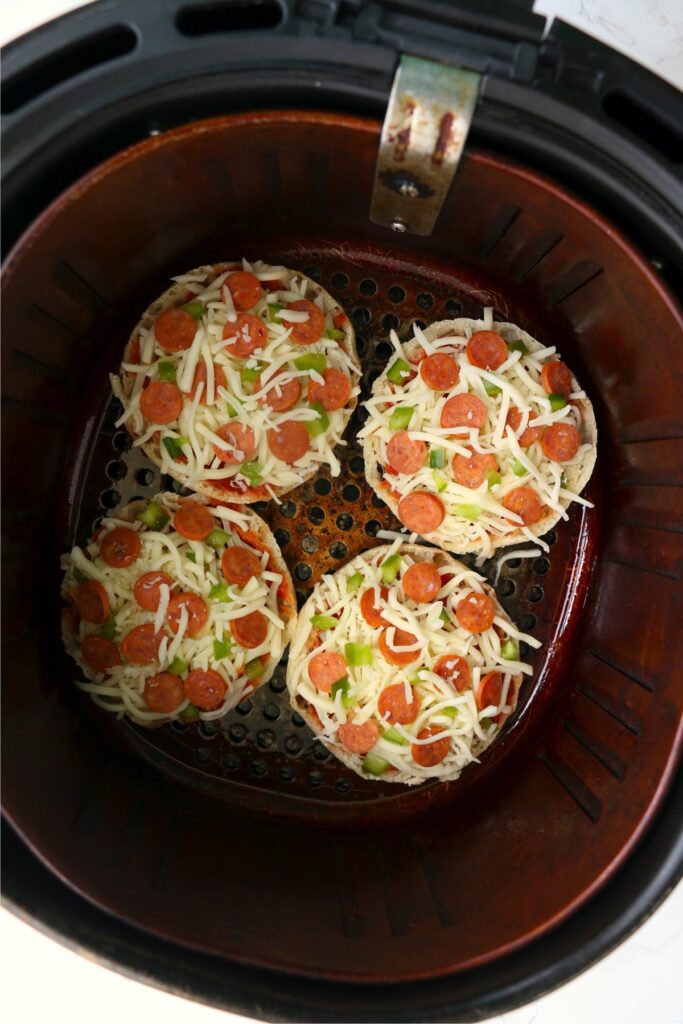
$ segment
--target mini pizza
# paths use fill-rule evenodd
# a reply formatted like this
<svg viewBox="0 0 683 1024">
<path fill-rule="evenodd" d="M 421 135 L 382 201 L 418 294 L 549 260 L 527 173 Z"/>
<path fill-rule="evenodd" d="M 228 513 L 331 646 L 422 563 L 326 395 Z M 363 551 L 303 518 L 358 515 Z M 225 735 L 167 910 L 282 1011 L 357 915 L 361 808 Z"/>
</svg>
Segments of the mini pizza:
<svg viewBox="0 0 683 1024">
<path fill-rule="evenodd" d="M 215 501 L 246 503 L 280 496 L 315 474 L 323 463 L 337 476 L 341 467 L 334 450 L 358 401 L 360 372 L 352 325 L 343 310 L 320 285 L 298 272 L 260 262 L 253 263 L 204 266 L 174 279 L 174 283 L 144 314 L 128 340 L 118 376 L 112 376 L 112 389 L 124 407 L 117 425 L 124 424 L 135 441 L 160 468 L 187 487 Z"/>
<path fill-rule="evenodd" d="M 567 509 L 572 502 L 592 505 L 579 495 L 591 476 L 596 457 L 597 429 L 591 403 L 564 362 L 558 356 L 554 346 L 544 346 L 513 324 L 492 321 L 490 309 L 483 321 L 463 319 L 435 323 L 423 331 L 416 327 L 413 338 L 403 347 L 392 331 L 396 355 L 374 384 L 371 398 L 365 404 L 370 415 L 359 436 L 363 442 L 367 480 L 409 531 L 449 550 L 490 557 L 495 549 L 526 539 L 536 540 L 559 520 L 568 518 Z"/>
<path fill-rule="evenodd" d="M 453 780 L 498 736 L 503 723 L 515 708 L 522 676 L 532 668 L 520 659 L 520 640 L 538 648 L 538 641 L 516 630 L 482 577 L 442 551 L 396 541 L 361 554 L 333 575 L 324 575 L 300 613 L 288 660 L 287 681 L 291 702 L 326 746 L 360 776 L 413 785 L 430 779 Z"/>
<path fill-rule="evenodd" d="M 290 639 L 297 616 L 292 580 L 269 528 L 252 510 L 207 506 L 195 498 L 181 499 L 171 494 L 159 494 L 151 503 L 137 501 L 105 519 L 85 548 L 76 547 L 64 557 L 62 632 L 65 648 L 81 669 L 86 681 L 77 683 L 99 706 L 144 724 L 219 718 L 270 677 Z"/>
</svg>

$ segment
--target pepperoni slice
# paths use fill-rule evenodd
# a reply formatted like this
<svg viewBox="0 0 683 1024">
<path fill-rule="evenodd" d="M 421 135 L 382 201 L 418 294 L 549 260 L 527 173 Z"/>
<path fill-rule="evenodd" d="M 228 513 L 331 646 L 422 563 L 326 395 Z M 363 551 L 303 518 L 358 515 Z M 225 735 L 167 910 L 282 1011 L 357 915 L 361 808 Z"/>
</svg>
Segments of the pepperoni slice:
<svg viewBox="0 0 683 1024">
<path fill-rule="evenodd" d="M 560 394 L 568 398 L 572 390 L 572 379 L 570 371 L 565 364 L 559 361 L 552 361 L 547 363 L 542 367 L 541 376 L 541 382 L 547 394 Z"/>
<path fill-rule="evenodd" d="M 185 697 L 200 710 L 209 711 L 214 710 L 222 704 L 227 690 L 227 686 L 224 680 L 218 672 L 212 669 L 204 670 L 197 669 L 190 672 L 185 681 L 183 686 Z"/>
<path fill-rule="evenodd" d="M 223 463 L 230 465 L 236 465 L 249 460 L 256 450 L 256 437 L 251 427 L 238 422 L 233 422 L 224 425 L 216 431 L 217 436 L 229 444 L 231 449 L 220 448 L 216 443 L 212 445 L 214 452 Z"/>
<path fill-rule="evenodd" d="M 409 567 L 403 575 L 402 582 L 405 595 L 417 603 L 426 603 L 434 601 L 441 588 L 441 576 L 435 564 L 431 562 L 418 562 Z"/>
<path fill-rule="evenodd" d="M 490 596 L 484 593 L 472 592 L 458 603 L 456 610 L 456 618 L 460 627 L 470 633 L 483 633 L 492 626 L 496 611 L 494 603 Z"/>
<path fill-rule="evenodd" d="M 578 430 L 572 423 L 561 421 L 548 426 L 543 432 L 541 440 L 541 447 L 545 456 L 553 461 L 564 462 L 571 460 L 577 453 L 580 443 L 580 435 Z"/>
<path fill-rule="evenodd" d="M 288 304 L 287 309 L 294 311 L 306 312 L 308 316 L 308 321 L 297 323 L 286 322 L 291 328 L 291 340 L 298 344 L 307 345 L 314 343 L 323 335 L 325 324 L 324 314 L 316 304 L 306 299 L 300 299 Z"/>
<path fill-rule="evenodd" d="M 381 626 L 387 626 L 388 624 L 381 614 L 380 606 L 376 603 L 375 596 L 375 588 L 371 587 L 363 592 L 360 599 L 359 606 L 362 615 L 367 624 L 374 628 Z M 380 603 L 386 603 L 388 596 L 388 589 L 385 587 L 379 587 Z"/>
<path fill-rule="evenodd" d="M 503 676 L 500 672 L 494 671 L 486 674 L 481 680 L 476 695 L 476 703 L 479 710 L 492 705 L 498 706 L 500 703 L 503 685 Z"/>
<path fill-rule="evenodd" d="M 460 454 L 456 454 L 453 459 L 452 466 L 453 475 L 456 482 L 462 486 L 472 489 L 480 487 L 489 472 L 498 471 L 498 464 L 495 456 L 491 453 L 485 454 L 472 451 L 469 457 Z"/>
<path fill-rule="evenodd" d="M 201 359 L 197 364 L 194 375 L 191 389 L 189 393 L 190 397 L 194 399 L 200 384 L 204 385 L 199 403 L 203 405 L 207 404 L 207 368 L 205 360 Z M 214 382 L 214 403 L 217 398 L 217 389 L 220 387 L 227 388 L 227 383 L 225 375 L 221 366 L 214 362 L 213 364 Z"/>
<path fill-rule="evenodd" d="M 539 521 L 543 514 L 543 507 L 539 495 L 532 487 L 523 486 L 511 490 L 502 500 L 502 504 L 505 508 L 521 517 L 524 526 L 529 526 Z"/>
<path fill-rule="evenodd" d="M 121 660 L 119 652 L 115 644 L 106 638 L 95 635 L 89 635 L 84 640 L 82 646 L 82 655 L 87 664 L 95 671 L 99 673 L 105 673 L 111 668 L 119 664 Z"/>
<path fill-rule="evenodd" d="M 324 370 L 322 374 L 324 384 L 319 383 L 312 379 L 309 380 L 308 389 L 308 403 L 320 402 L 327 411 L 336 411 L 345 407 L 350 398 L 352 386 L 349 376 L 339 369 L 333 367 Z"/>
<path fill-rule="evenodd" d="M 194 339 L 197 328 L 197 323 L 185 310 L 178 308 L 164 311 L 160 314 L 155 323 L 154 330 L 155 339 L 165 353 L 174 353 L 189 349 Z"/>
<path fill-rule="evenodd" d="M 457 692 L 463 692 L 471 686 L 471 672 L 470 665 L 464 657 L 456 654 L 447 654 L 438 658 L 433 667 L 432 671 L 448 682 Z"/>
<path fill-rule="evenodd" d="M 282 423 L 277 427 L 271 428 L 267 433 L 268 448 L 275 457 L 288 464 L 292 464 L 304 456 L 309 449 L 310 443 L 309 435 L 303 422 L 290 420 Z"/>
<path fill-rule="evenodd" d="M 229 290 L 236 310 L 240 311 L 249 309 L 257 303 L 263 294 L 262 286 L 256 276 L 252 273 L 243 270 L 231 273 L 225 280 L 224 284 Z"/>
<path fill-rule="evenodd" d="M 443 521 L 445 514 L 445 508 L 440 498 L 430 492 L 420 491 L 414 491 L 401 499 L 398 506 L 398 516 L 402 523 L 412 532 L 425 535 L 437 529 Z"/>
<path fill-rule="evenodd" d="M 149 623 L 133 628 L 123 639 L 121 646 L 121 651 L 125 659 L 133 664 L 146 665 L 155 663 L 158 659 L 159 646 L 162 639 L 162 633 L 155 633 L 153 623 Z"/>
<path fill-rule="evenodd" d="M 145 703 L 152 712 L 167 714 L 176 710 L 185 698 L 183 683 L 179 677 L 169 672 L 161 672 L 150 677 L 145 683 L 142 696 Z"/>
<path fill-rule="evenodd" d="M 214 527 L 214 519 L 210 511 L 204 506 L 192 501 L 188 501 L 179 505 L 174 517 L 174 528 L 180 535 L 189 540 L 202 541 L 210 534 Z"/>
<path fill-rule="evenodd" d="M 109 616 L 110 610 L 110 602 L 106 591 L 102 584 L 94 580 L 87 580 L 78 584 L 73 593 L 73 598 L 80 617 L 86 622 L 97 625 L 103 624 Z"/>
<path fill-rule="evenodd" d="M 398 473 L 415 474 L 425 463 L 428 451 L 427 444 L 421 440 L 412 440 L 407 430 L 400 430 L 392 436 L 387 445 L 387 459 L 389 463 Z"/>
<path fill-rule="evenodd" d="M 468 393 L 460 393 L 449 398 L 445 403 L 441 412 L 440 423 L 442 427 L 463 427 L 479 429 L 485 424 L 487 415 L 486 405 L 476 396 Z"/>
<path fill-rule="evenodd" d="M 124 568 L 133 564 L 139 556 L 141 549 L 141 542 L 137 532 L 127 527 L 116 527 L 105 535 L 100 544 L 100 556 L 110 566 L 116 568 Z"/>
<path fill-rule="evenodd" d="M 329 693 L 333 684 L 347 675 L 347 662 L 341 654 L 328 651 L 321 651 L 312 657 L 308 665 L 308 672 L 310 680 L 319 691 Z"/>
<path fill-rule="evenodd" d="M 428 744 L 412 744 L 411 752 L 414 762 L 425 768 L 433 767 L 439 764 L 445 759 L 449 752 L 451 744 L 450 736 L 443 736 Z M 419 731 L 417 738 L 423 740 L 443 732 L 442 728 L 435 726 L 431 726 Z"/>
<path fill-rule="evenodd" d="M 406 699 L 405 686 L 402 682 L 385 688 L 381 691 L 378 701 L 378 710 L 380 717 L 384 718 L 391 724 L 409 725 L 416 720 L 420 709 L 420 700 L 414 692 L 410 690 L 410 700 Z"/>
<path fill-rule="evenodd" d="M 346 323 L 348 318 L 344 312 L 341 311 L 333 316 L 333 326 L 337 329 L 343 328 Z"/>
<path fill-rule="evenodd" d="M 297 404 L 300 398 L 302 390 L 300 381 L 297 377 L 283 382 L 278 379 L 278 375 L 274 378 L 270 378 L 267 383 L 267 389 L 263 397 L 259 399 L 260 404 L 267 405 L 273 410 L 278 412 L 287 411 Z M 260 377 L 254 382 L 254 393 L 258 392 L 262 386 Z"/>
<path fill-rule="evenodd" d="M 506 343 L 500 335 L 492 331 L 478 331 L 473 334 L 468 342 L 466 352 L 468 360 L 472 365 L 488 370 L 495 370 L 503 364 L 508 357 L 508 349 Z"/>
<path fill-rule="evenodd" d="M 204 628 L 209 618 L 209 611 L 206 601 L 200 596 L 191 592 L 184 592 L 172 596 L 169 602 L 167 613 L 167 622 L 173 633 L 177 633 L 181 616 L 181 611 L 184 606 L 187 610 L 188 620 L 186 632 L 190 637 L 196 637 Z"/>
<path fill-rule="evenodd" d="M 153 571 L 144 574 L 137 579 L 133 589 L 134 596 L 139 606 L 145 610 L 155 612 L 158 608 L 161 596 L 160 588 L 163 583 L 171 589 L 174 585 L 173 579 L 166 573 L 159 571 Z"/>
<path fill-rule="evenodd" d="M 262 348 L 267 343 L 267 328 L 260 318 L 251 314 L 239 314 L 233 322 L 229 321 L 224 325 L 222 336 L 224 340 L 235 339 L 226 346 L 226 352 L 231 356 L 244 359 L 250 356 L 258 349 Z"/>
<path fill-rule="evenodd" d="M 260 611 L 255 611 L 242 617 L 232 620 L 230 626 L 233 637 L 241 647 L 251 649 L 256 648 L 263 644 L 267 636 L 268 626 L 266 617 Z"/>
<path fill-rule="evenodd" d="M 340 742 L 349 752 L 360 755 L 364 755 L 370 751 L 379 738 L 379 729 L 376 722 L 371 719 L 359 725 L 349 721 L 339 727 L 337 736 Z"/>
<path fill-rule="evenodd" d="M 177 419 L 183 409 L 183 396 L 176 384 L 166 381 L 151 381 L 147 387 L 140 394 L 140 409 L 143 415 L 149 422 L 162 425 L 169 424 Z"/>
<path fill-rule="evenodd" d="M 224 576 L 229 582 L 242 587 L 253 577 L 258 577 L 261 572 L 261 561 L 254 551 L 236 545 L 225 548 L 221 558 L 221 568 Z"/>
<path fill-rule="evenodd" d="M 417 639 L 413 634 L 399 629 L 395 629 L 393 643 L 397 650 L 389 646 L 387 638 L 387 629 L 383 629 L 379 637 L 378 646 L 383 657 L 392 665 L 403 666 L 410 664 L 421 657 L 421 649 L 407 651 L 399 649 L 416 643 Z"/>
<path fill-rule="evenodd" d="M 537 427 L 527 426 L 520 436 L 517 437 L 518 442 L 521 447 L 527 447 L 536 442 L 542 434 L 542 427 Z M 506 420 L 506 426 L 510 426 L 516 434 L 522 422 L 522 413 L 516 406 L 510 406 Z M 530 413 L 528 418 L 533 418 L 535 413 Z"/>
<path fill-rule="evenodd" d="M 434 391 L 447 391 L 455 385 L 459 378 L 459 369 L 455 360 L 450 354 L 437 352 L 424 358 L 420 365 L 420 375 L 427 386 Z"/>
</svg>

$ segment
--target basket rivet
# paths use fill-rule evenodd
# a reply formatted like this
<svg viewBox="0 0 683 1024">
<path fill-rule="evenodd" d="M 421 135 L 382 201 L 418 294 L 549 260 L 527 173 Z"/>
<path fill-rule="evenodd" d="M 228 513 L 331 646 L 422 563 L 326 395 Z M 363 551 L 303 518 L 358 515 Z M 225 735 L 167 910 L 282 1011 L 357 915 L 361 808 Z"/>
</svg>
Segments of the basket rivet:
<svg viewBox="0 0 683 1024">
<path fill-rule="evenodd" d="M 404 180 L 399 186 L 399 191 L 404 197 L 414 198 L 419 195 L 419 190 L 416 184 L 411 180 Z"/>
<path fill-rule="evenodd" d="M 407 227 L 406 223 L 400 218 L 397 218 L 392 221 L 391 226 L 392 230 L 396 231 L 401 233 L 406 231 Z"/>
</svg>

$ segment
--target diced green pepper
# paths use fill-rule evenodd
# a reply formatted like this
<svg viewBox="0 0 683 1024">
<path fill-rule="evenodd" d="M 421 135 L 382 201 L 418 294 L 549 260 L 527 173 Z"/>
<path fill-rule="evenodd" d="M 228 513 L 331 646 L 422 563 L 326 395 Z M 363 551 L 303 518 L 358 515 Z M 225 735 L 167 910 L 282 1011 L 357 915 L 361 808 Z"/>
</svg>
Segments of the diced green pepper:
<svg viewBox="0 0 683 1024">
<path fill-rule="evenodd" d="M 265 365 L 266 364 L 260 362 L 254 367 L 244 367 L 240 369 L 240 377 L 242 385 L 253 384 L 259 377 Z"/>
<path fill-rule="evenodd" d="M 563 409 L 568 404 L 565 396 L 561 394 L 551 393 L 548 396 L 552 411 L 557 411 Z"/>
<path fill-rule="evenodd" d="M 349 695 L 350 685 L 349 681 L 347 677 L 343 677 L 343 678 L 333 683 L 330 691 L 332 700 L 336 700 L 337 693 L 341 691 L 342 697 L 341 703 L 344 708 L 348 710 L 355 705 L 356 699 Z"/>
<path fill-rule="evenodd" d="M 528 471 L 524 465 L 516 458 L 513 458 L 510 462 L 510 467 L 513 473 L 518 477 L 522 477 L 526 475 Z"/>
<path fill-rule="evenodd" d="M 227 640 L 223 640 L 213 639 L 213 650 L 214 660 L 218 661 L 228 656 L 230 652 L 230 646 Z"/>
<path fill-rule="evenodd" d="M 255 679 L 261 676 L 265 669 L 265 665 L 260 658 L 256 658 L 246 663 L 243 670 L 245 675 L 248 679 Z"/>
<path fill-rule="evenodd" d="M 294 363 L 297 369 L 304 371 L 314 371 L 320 374 L 327 368 L 327 360 L 324 354 L 318 353 L 309 353 L 294 359 Z"/>
<path fill-rule="evenodd" d="M 447 624 L 451 624 L 451 618 L 446 610 L 442 608 L 439 618 Z"/>
<path fill-rule="evenodd" d="M 501 646 L 501 657 L 506 660 L 515 661 L 519 660 L 519 648 L 518 644 L 515 640 L 508 638 Z"/>
<path fill-rule="evenodd" d="M 116 635 L 117 630 L 116 625 L 116 621 L 113 615 L 109 615 L 99 631 L 100 636 L 108 640 L 113 640 Z"/>
<path fill-rule="evenodd" d="M 270 322 L 282 323 L 278 315 L 279 313 L 284 307 L 283 305 L 275 303 L 268 303 L 268 318 Z"/>
<path fill-rule="evenodd" d="M 230 418 L 235 418 L 238 414 L 238 412 L 230 402 L 226 402 L 226 410 Z"/>
<path fill-rule="evenodd" d="M 442 708 L 440 713 L 452 719 L 456 717 L 458 713 L 458 709 L 453 706 L 449 706 Z"/>
<path fill-rule="evenodd" d="M 230 603 L 232 600 L 228 593 L 226 584 L 222 581 L 212 586 L 209 592 L 209 599 L 215 602 L 219 602 Z"/>
<path fill-rule="evenodd" d="M 170 457 L 175 460 L 176 459 L 183 455 L 182 449 L 182 445 L 189 443 L 189 438 L 183 436 L 178 438 L 170 437 L 163 437 L 163 443 Z"/>
<path fill-rule="evenodd" d="M 381 577 L 383 582 L 389 584 L 395 581 L 401 566 L 402 562 L 401 558 L 397 553 L 382 561 L 380 568 Z"/>
<path fill-rule="evenodd" d="M 423 682 L 421 675 L 420 676 L 421 671 L 424 671 L 424 667 L 411 673 L 408 677 L 409 683 L 413 686 L 418 685 Z"/>
<path fill-rule="evenodd" d="M 179 715 L 179 719 L 184 722 L 191 722 L 196 721 L 199 717 L 199 712 L 195 705 L 191 704 L 188 704 Z"/>
<path fill-rule="evenodd" d="M 395 407 L 390 417 L 389 424 L 390 429 L 398 431 L 406 429 L 412 417 L 414 411 L 414 407 Z"/>
<path fill-rule="evenodd" d="M 75 581 L 79 583 L 85 582 L 89 578 L 77 567 L 75 567 L 73 573 Z"/>
<path fill-rule="evenodd" d="M 435 470 L 434 470 L 432 474 L 435 485 L 438 492 L 441 493 L 446 489 L 448 482 L 446 478 L 442 474 Z"/>
<path fill-rule="evenodd" d="M 176 367 L 175 362 L 163 360 L 158 363 L 159 380 L 169 382 L 176 382 Z"/>
<path fill-rule="evenodd" d="M 365 645 L 352 642 L 345 643 L 345 655 L 347 664 L 353 667 L 368 667 L 373 665 L 373 654 L 370 646 Z"/>
<path fill-rule="evenodd" d="M 454 510 L 455 514 L 472 522 L 476 521 L 480 516 L 482 512 L 482 508 L 473 504 L 464 503 L 454 506 Z"/>
<path fill-rule="evenodd" d="M 502 389 L 498 386 L 484 378 L 482 381 L 484 388 L 486 392 L 490 397 L 494 397 L 499 394 L 500 394 Z"/>
<path fill-rule="evenodd" d="M 377 776 L 381 775 L 390 767 L 389 762 L 378 756 L 371 753 L 365 755 L 361 766 L 370 774 Z"/>
<path fill-rule="evenodd" d="M 346 593 L 349 594 L 354 593 L 361 585 L 363 581 L 363 576 L 360 572 L 356 572 L 346 580 Z"/>
<path fill-rule="evenodd" d="M 528 348 L 526 344 L 520 339 L 513 341 L 508 343 L 508 349 L 510 352 L 519 351 L 523 355 L 528 354 Z"/>
<path fill-rule="evenodd" d="M 326 330 L 326 335 L 328 339 L 335 340 L 342 340 L 345 336 L 345 332 L 341 330 L 334 328 L 330 328 Z"/>
<path fill-rule="evenodd" d="M 202 317 L 206 310 L 205 304 L 196 299 L 184 304 L 183 309 L 194 319 L 198 319 Z"/>
<path fill-rule="evenodd" d="M 404 378 L 410 374 L 411 369 L 408 363 L 401 358 L 397 358 L 391 365 L 387 372 L 387 379 L 395 384 L 400 384 L 404 383 Z"/>
<path fill-rule="evenodd" d="M 395 727 L 391 726 L 383 732 L 383 738 L 393 743 L 401 745 L 406 745 L 408 741 Z"/>
<path fill-rule="evenodd" d="M 259 486 L 263 481 L 262 468 L 256 461 L 244 462 L 240 467 L 239 473 L 243 476 L 254 486 Z"/>
<path fill-rule="evenodd" d="M 491 718 L 485 717 L 480 719 L 480 723 L 481 728 L 485 730 L 489 728 L 493 723 Z"/>
<path fill-rule="evenodd" d="M 338 624 L 338 620 L 333 616 L 321 614 L 311 616 L 310 622 L 319 629 L 324 630 L 334 629 Z"/>
<path fill-rule="evenodd" d="M 429 466 L 433 469 L 440 469 L 444 468 L 446 460 L 446 451 L 442 448 L 431 448 L 429 456 Z"/>
<path fill-rule="evenodd" d="M 564 471 L 561 473 L 560 480 L 560 484 L 562 488 L 567 488 L 568 484 L 566 473 Z"/>
<path fill-rule="evenodd" d="M 317 419 L 305 421 L 305 426 L 311 438 L 315 437 L 323 433 L 329 426 L 329 418 L 327 412 L 321 402 L 309 403 L 309 407 L 317 412 Z"/>
<path fill-rule="evenodd" d="M 142 522 L 152 530 L 160 530 L 168 523 L 170 518 L 161 505 L 155 501 L 151 501 L 145 510 L 138 517 Z"/>
<path fill-rule="evenodd" d="M 185 558 L 190 561 L 194 563 L 196 563 L 196 556 L 194 552 L 195 551 L 188 551 L 186 552 L 185 553 Z"/>
<path fill-rule="evenodd" d="M 502 479 L 501 475 L 498 471 L 494 470 L 488 470 L 485 475 L 487 482 L 488 489 L 491 490 L 496 486 L 500 484 Z"/>
<path fill-rule="evenodd" d="M 216 549 L 218 549 L 228 544 L 231 539 L 231 534 L 222 529 L 213 528 L 207 537 L 205 542 L 210 546 Z"/>
<path fill-rule="evenodd" d="M 176 655 L 167 670 L 171 674 L 179 676 L 186 672 L 188 667 L 187 663 L 182 659 Z"/>
</svg>

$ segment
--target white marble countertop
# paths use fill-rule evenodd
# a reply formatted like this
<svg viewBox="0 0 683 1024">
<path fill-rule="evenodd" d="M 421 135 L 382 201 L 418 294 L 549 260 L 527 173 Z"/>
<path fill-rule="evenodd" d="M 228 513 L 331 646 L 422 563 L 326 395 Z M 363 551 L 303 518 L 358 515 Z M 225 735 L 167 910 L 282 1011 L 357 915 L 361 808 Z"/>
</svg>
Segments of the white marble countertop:
<svg viewBox="0 0 683 1024">
<path fill-rule="evenodd" d="M 163 1020 L 164 1024 L 243 1024 L 247 1019 L 186 1001 L 128 979 L 75 954 L 41 934 L 3 909 L 0 913 L 0 953 L 5 969 L 1 998 L 6 1020 L 14 1024 L 43 1019 L 55 1024 L 118 1024 L 122 1021 Z M 679 979 L 683 960 L 683 884 L 627 942 L 572 982 L 525 1007 L 492 1019 L 492 1024 L 683 1024 L 683 988 Z M 683 90 L 683 0 L 537 0 L 535 8 L 541 14 L 560 17 L 641 62 Z M 25 0 L 4 4 L 0 24 L 0 42 L 4 42 L 81 4 L 72 0 Z"/>
</svg>

